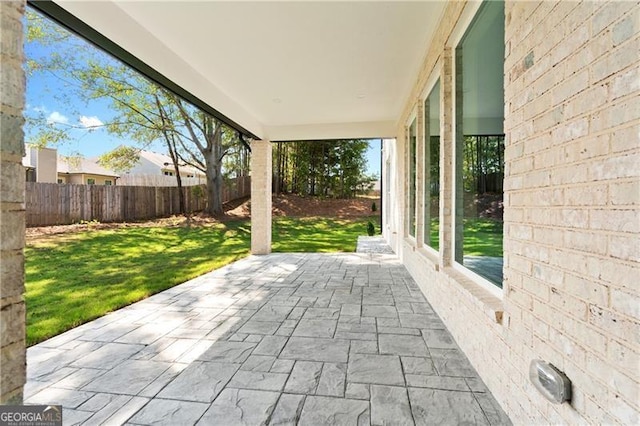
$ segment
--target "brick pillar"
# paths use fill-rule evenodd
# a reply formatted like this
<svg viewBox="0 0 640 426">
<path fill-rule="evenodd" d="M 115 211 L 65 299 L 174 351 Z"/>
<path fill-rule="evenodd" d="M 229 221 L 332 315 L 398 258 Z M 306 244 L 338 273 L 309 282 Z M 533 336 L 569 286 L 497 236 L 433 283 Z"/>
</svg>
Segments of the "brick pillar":
<svg viewBox="0 0 640 426">
<path fill-rule="evenodd" d="M 454 61 L 455 77 L 454 85 L 455 95 L 455 106 L 454 151 L 454 168 L 453 175 L 455 179 L 455 221 L 454 219 L 455 232 L 453 236 L 454 258 L 451 259 L 463 264 L 463 228 L 464 206 L 463 177 L 462 170 L 464 141 L 463 108 L 464 97 L 463 92 L 462 48 L 458 47 L 453 52 L 452 60 Z"/>
<path fill-rule="evenodd" d="M 23 391 L 26 375 L 25 325 L 24 280 L 25 206 L 24 201 L 25 183 L 25 172 L 21 162 L 24 152 L 23 121 L 22 111 L 24 106 L 25 76 L 22 68 L 23 56 L 23 37 L 22 18 L 24 14 L 25 1 L 0 1 L 0 199 L 0 404 L 18 404 L 22 402 Z"/>
<path fill-rule="evenodd" d="M 251 158 L 251 253 L 257 255 L 271 253 L 271 224 L 272 202 L 272 147 L 270 141 L 261 141 L 252 141 L 251 146 L 252 151 Z"/>
<path fill-rule="evenodd" d="M 453 142 L 455 129 L 453 129 L 454 122 L 453 111 L 454 106 L 452 97 L 453 73 L 453 48 L 446 48 L 443 52 L 443 67 L 441 72 L 440 109 L 442 117 L 440 125 L 440 136 L 441 143 L 440 158 L 440 184 L 441 192 L 439 210 L 440 229 L 439 234 L 441 256 L 439 262 L 441 267 L 451 266 L 454 260 L 454 255 L 452 250 L 455 234 L 452 230 L 452 219 L 453 199 L 450 194 L 454 191 L 453 182 L 454 178 L 453 167 L 453 158 L 455 154 L 455 150 Z"/>
</svg>

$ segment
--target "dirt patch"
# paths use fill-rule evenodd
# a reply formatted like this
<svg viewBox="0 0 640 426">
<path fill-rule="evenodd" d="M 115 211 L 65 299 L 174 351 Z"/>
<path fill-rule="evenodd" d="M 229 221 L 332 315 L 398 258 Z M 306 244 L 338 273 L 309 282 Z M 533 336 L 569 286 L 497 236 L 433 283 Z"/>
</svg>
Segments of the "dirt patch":
<svg viewBox="0 0 640 426">
<path fill-rule="evenodd" d="M 197 214 L 186 216 L 174 216 L 139 222 L 115 223 L 87 222 L 76 224 L 26 228 L 26 242 L 33 242 L 45 239 L 53 235 L 78 233 L 91 230 L 128 228 L 135 227 L 170 227 L 211 226 L 223 222 L 250 218 L 250 202 L 247 198 L 224 204 L 225 214 L 221 219 L 201 214 Z M 306 217 L 318 216 L 342 218 L 356 218 L 379 213 L 380 199 L 376 197 L 360 197 L 352 199 L 323 199 L 312 197 L 302 197 L 295 195 L 279 195 L 273 197 L 273 216 Z M 374 201 L 377 209 L 376 213 L 371 210 Z"/>
<path fill-rule="evenodd" d="M 375 201 L 377 212 L 379 212 L 380 202 L 378 197 L 360 197 L 352 199 L 325 199 L 314 197 L 303 197 L 295 195 L 280 195 L 273 196 L 272 203 L 273 216 L 306 217 L 320 216 L 323 217 L 352 218 L 372 215 L 372 205 Z M 226 211 L 226 216 L 233 218 L 250 218 L 250 203 L 248 200 Z"/>
</svg>

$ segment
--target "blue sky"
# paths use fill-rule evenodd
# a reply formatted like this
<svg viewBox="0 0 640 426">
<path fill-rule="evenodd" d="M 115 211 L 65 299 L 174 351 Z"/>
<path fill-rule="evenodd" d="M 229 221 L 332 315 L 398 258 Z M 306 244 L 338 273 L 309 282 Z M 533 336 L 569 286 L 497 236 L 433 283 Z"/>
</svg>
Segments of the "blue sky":
<svg viewBox="0 0 640 426">
<path fill-rule="evenodd" d="M 70 140 L 56 146 L 61 155 L 81 155 L 87 158 L 96 157 L 114 149 L 120 145 L 135 145 L 129 141 L 109 133 L 106 129 L 99 126 L 112 120 L 116 114 L 111 110 L 109 101 L 102 99 L 98 99 L 87 102 L 69 95 L 73 91 L 69 89 L 70 82 L 64 81 L 50 73 L 44 72 L 37 72 L 27 75 L 26 106 L 25 116 L 38 117 L 63 128 L 69 129 Z M 380 148 L 381 140 L 370 140 L 370 145 L 367 154 L 367 174 L 380 174 Z M 27 59 L 38 62 L 38 58 L 46 57 L 52 54 L 52 47 L 33 43 L 25 43 L 25 55 Z M 151 149 L 155 151 L 165 153 L 166 149 L 161 141 L 152 145 Z M 27 125 L 25 138 L 28 143 L 35 136 L 35 132 L 31 131 Z"/>
</svg>

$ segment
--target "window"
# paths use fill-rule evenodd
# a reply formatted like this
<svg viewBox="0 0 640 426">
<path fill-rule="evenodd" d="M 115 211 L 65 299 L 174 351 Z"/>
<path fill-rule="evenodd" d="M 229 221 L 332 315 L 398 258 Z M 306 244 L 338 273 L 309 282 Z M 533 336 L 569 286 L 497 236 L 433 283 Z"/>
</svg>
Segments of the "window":
<svg viewBox="0 0 640 426">
<path fill-rule="evenodd" d="M 424 227 L 423 234 L 424 244 L 438 251 L 439 247 L 439 228 L 440 176 L 440 123 L 439 116 L 440 110 L 439 106 L 440 98 L 440 83 L 438 79 L 424 103 L 424 133 L 425 137 L 424 150 L 424 174 L 425 178 L 424 193 Z"/>
<path fill-rule="evenodd" d="M 456 141 L 455 146 L 455 261 L 498 286 L 502 287 L 503 249 L 503 220 L 504 136 L 503 126 L 504 112 L 503 70 L 504 66 L 504 2 L 485 2 L 480 8 L 456 49 L 455 66 Z"/>
<path fill-rule="evenodd" d="M 414 119 L 409 128 L 409 172 L 408 176 L 409 180 L 408 203 L 408 234 L 414 238 L 416 235 L 416 153 L 417 155 L 416 144 L 417 140 L 416 133 L 416 119 Z"/>
<path fill-rule="evenodd" d="M 36 174 L 36 170 L 32 168 L 27 168 L 26 171 L 26 182 L 36 182 L 37 178 Z"/>
<path fill-rule="evenodd" d="M 173 172 L 169 171 L 164 171 L 164 175 L 167 176 L 173 176 Z"/>
<path fill-rule="evenodd" d="M 87 180 L 87 184 L 90 185 L 95 185 L 95 179 L 91 178 L 88 178 Z"/>
<path fill-rule="evenodd" d="M 110 186 L 112 185 L 112 181 L 110 180 L 105 180 L 104 185 L 106 186 Z"/>
<path fill-rule="evenodd" d="M 390 204 L 391 197 L 391 161 L 387 158 L 384 169 L 380 171 L 384 176 L 384 182 L 382 190 L 384 191 L 384 197 L 381 201 L 384 209 L 384 225 L 388 225 L 390 218 L 391 209 L 390 211 L 391 203 Z M 382 141 L 384 145 L 387 150 L 386 142 Z"/>
</svg>

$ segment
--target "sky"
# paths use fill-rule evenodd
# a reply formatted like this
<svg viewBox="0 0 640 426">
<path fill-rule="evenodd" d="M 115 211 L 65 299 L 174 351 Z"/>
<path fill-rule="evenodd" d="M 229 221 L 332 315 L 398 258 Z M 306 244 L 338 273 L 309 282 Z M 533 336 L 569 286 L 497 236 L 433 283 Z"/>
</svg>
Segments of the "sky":
<svg viewBox="0 0 640 426">
<path fill-rule="evenodd" d="M 73 96 L 73 82 L 66 81 L 47 71 L 27 73 L 27 82 L 25 115 L 51 124 L 56 127 L 68 129 L 69 140 L 55 146 L 62 155 L 80 155 L 86 158 L 96 157 L 112 150 L 121 145 L 135 145 L 128 140 L 109 133 L 102 125 L 111 121 L 117 115 L 110 107 L 110 102 L 105 99 L 97 99 L 87 102 Z M 370 140 L 367 155 L 367 174 L 380 176 L 380 139 Z M 25 57 L 39 63 L 39 59 L 51 57 L 54 52 L 53 47 L 27 42 L 25 46 Z M 167 153 L 163 143 L 159 141 L 151 145 L 150 150 L 162 153 Z M 27 125 L 25 137 L 27 143 L 37 136 L 32 126 Z M 97 55 L 105 55 L 92 46 Z M 76 40 L 71 42 L 86 44 Z"/>
</svg>

